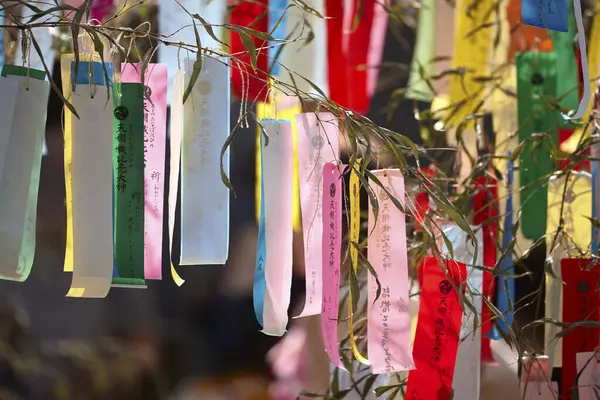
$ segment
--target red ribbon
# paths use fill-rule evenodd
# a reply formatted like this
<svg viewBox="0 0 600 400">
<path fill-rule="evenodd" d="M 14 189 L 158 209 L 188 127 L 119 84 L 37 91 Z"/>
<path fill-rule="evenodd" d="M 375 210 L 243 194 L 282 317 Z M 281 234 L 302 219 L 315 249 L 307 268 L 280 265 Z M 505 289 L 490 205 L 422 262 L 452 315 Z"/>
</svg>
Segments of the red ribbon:
<svg viewBox="0 0 600 400">
<path fill-rule="evenodd" d="M 239 33 L 231 30 L 230 37 L 231 52 L 239 62 L 235 62 L 232 57 L 231 81 L 234 93 L 241 98 L 247 94 L 250 101 L 267 101 L 268 77 L 266 72 L 268 68 L 268 50 L 266 41 L 250 35 L 255 47 L 256 63 L 256 71 L 251 66 L 251 56 L 244 44 Z M 230 24 L 250 28 L 268 34 L 268 0 L 256 0 L 251 2 L 242 0 L 230 13 Z"/>
<path fill-rule="evenodd" d="M 478 191 L 474 196 L 472 205 L 474 210 L 473 221 L 473 225 L 482 225 L 483 237 L 483 262 L 485 267 L 490 269 L 483 272 L 483 295 L 491 302 L 494 289 L 494 282 L 491 271 L 495 266 L 497 258 L 498 216 L 498 191 L 497 187 L 498 183 L 497 179 L 490 176 L 481 176 L 474 181 Z M 484 300 L 482 306 L 481 338 L 482 342 L 481 355 L 481 361 L 489 363 L 495 362 L 491 349 L 491 344 L 490 339 L 486 336 L 492 328 L 492 312 Z"/>
<path fill-rule="evenodd" d="M 451 396 L 454 370 L 458 348 L 459 336 L 463 312 L 461 308 L 458 294 L 452 286 L 451 281 L 456 288 L 463 288 L 467 274 L 465 265 L 451 260 L 444 260 L 443 265 L 447 271 L 447 277 L 442 268 L 435 257 L 427 257 L 423 264 L 424 283 L 421 287 L 420 303 L 417 328 L 413 350 L 413 357 L 417 368 L 409 371 L 406 400 L 449 400 Z"/>
<path fill-rule="evenodd" d="M 588 321 L 599 321 L 600 296 L 597 291 L 600 274 L 597 266 L 592 267 L 590 271 L 586 271 L 586 267 L 591 263 L 591 259 L 562 259 L 561 264 L 562 280 L 564 281 L 563 290 L 563 323 L 570 323 Z M 576 352 L 591 352 L 598 346 L 600 337 L 598 327 L 579 327 L 575 328 L 563 337 L 562 358 L 562 400 L 569 400 L 573 398 L 573 387 L 576 382 L 577 371 L 576 364 Z M 549 341 L 554 338 L 545 338 Z"/>
</svg>

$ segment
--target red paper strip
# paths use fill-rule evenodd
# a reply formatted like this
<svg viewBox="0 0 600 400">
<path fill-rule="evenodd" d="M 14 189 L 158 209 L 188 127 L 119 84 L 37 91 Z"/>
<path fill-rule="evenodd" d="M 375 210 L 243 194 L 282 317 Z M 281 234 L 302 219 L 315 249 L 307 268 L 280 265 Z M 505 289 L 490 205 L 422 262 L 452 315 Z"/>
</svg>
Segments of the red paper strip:
<svg viewBox="0 0 600 400">
<path fill-rule="evenodd" d="M 600 296 L 596 290 L 600 276 L 599 269 L 595 265 L 590 271 L 586 271 L 591 261 L 590 259 L 562 259 L 561 264 L 562 278 L 564 282 L 563 289 L 563 323 L 571 323 L 585 321 L 599 321 Z M 577 376 L 576 359 L 576 353 L 593 351 L 599 344 L 600 335 L 597 327 L 586 327 L 578 326 L 563 337 L 562 362 L 562 400 L 569 400 L 573 398 L 573 393 L 577 393 L 577 389 L 573 390 Z"/>
<path fill-rule="evenodd" d="M 490 176 L 481 176 L 476 179 L 475 183 L 479 190 L 474 196 L 472 205 L 474 210 L 473 221 L 473 225 L 482 225 L 483 235 L 483 262 L 485 267 L 493 269 L 496 263 L 497 257 L 497 250 L 496 246 L 498 233 L 498 200 L 497 179 Z M 481 338 L 482 342 L 481 355 L 481 361 L 488 363 L 495 362 L 491 349 L 491 343 L 487 335 L 492 328 L 492 314 L 485 300 L 482 305 L 482 333 Z M 486 298 L 491 301 L 494 290 L 494 282 L 490 271 L 484 271 L 483 278 L 483 293 Z"/>
<path fill-rule="evenodd" d="M 435 257 L 427 257 L 423 264 L 424 281 L 421 290 L 418 321 L 413 350 L 413 357 L 417 368 L 409 372 L 406 400 L 449 400 L 451 396 L 455 364 L 458 347 L 460 327 L 463 313 L 459 301 L 459 296 L 448 279 L 452 281 L 457 288 L 463 288 L 466 277 L 466 268 L 464 264 L 449 260 L 443 262 L 441 267 Z M 447 276 L 441 268 L 447 268 Z M 460 373 L 468 373 L 467 370 Z"/>
<path fill-rule="evenodd" d="M 329 85 L 329 96 L 331 100 L 343 106 L 347 104 L 347 90 L 348 82 L 346 76 L 346 61 L 343 49 L 343 33 L 344 29 L 343 12 L 343 0 L 326 0 L 326 14 L 329 19 L 326 20 L 327 36 L 328 77 Z"/>
<path fill-rule="evenodd" d="M 268 101 L 267 92 L 268 84 L 266 72 L 268 68 L 268 42 L 251 35 L 256 51 L 256 71 L 251 66 L 251 56 L 244 44 L 239 33 L 230 30 L 230 39 L 231 53 L 236 56 L 232 60 L 231 77 L 232 87 L 236 95 L 240 97 L 247 95 L 250 101 Z M 267 33 L 268 29 L 268 0 L 255 0 L 251 1 L 242 1 L 233 8 L 230 15 L 230 21 L 232 25 L 250 28 L 260 32 Z"/>
<path fill-rule="evenodd" d="M 348 102 L 347 107 L 352 110 L 364 114 L 368 113 L 370 100 L 367 90 L 367 61 L 373 20 L 374 14 L 375 0 L 354 0 L 354 16 L 350 30 L 348 41 L 347 55 L 348 81 L 344 83 L 348 91 Z M 359 21 L 355 30 L 354 22 L 357 18 Z M 351 81 L 351 85 L 347 84 Z"/>
</svg>

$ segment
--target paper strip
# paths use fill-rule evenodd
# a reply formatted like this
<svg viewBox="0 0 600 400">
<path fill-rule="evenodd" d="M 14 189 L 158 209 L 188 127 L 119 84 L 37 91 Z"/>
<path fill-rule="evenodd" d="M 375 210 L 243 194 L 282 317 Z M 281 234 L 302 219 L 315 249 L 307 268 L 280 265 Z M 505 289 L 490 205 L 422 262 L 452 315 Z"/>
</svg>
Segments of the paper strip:
<svg viewBox="0 0 600 400">
<path fill-rule="evenodd" d="M 546 290 L 545 317 L 562 321 L 562 278 L 560 264 L 562 258 L 569 257 L 579 257 L 582 251 L 586 251 L 589 245 L 591 234 L 591 224 L 587 218 L 591 213 L 591 179 L 587 173 L 579 173 L 575 176 L 571 175 L 566 188 L 566 176 L 550 178 L 548 186 L 548 214 L 546 234 L 546 244 L 548 255 L 553 264 L 553 269 L 556 279 L 546 273 Z M 552 340 L 561 328 L 551 324 L 545 324 L 545 333 L 546 353 L 555 367 L 562 365 L 561 357 L 562 351 L 562 339 Z M 559 223 L 562 218 L 564 222 L 560 236 L 556 239 Z M 563 195 L 567 194 L 563 204 Z M 561 208 L 563 212 L 561 217 Z"/>
<path fill-rule="evenodd" d="M 321 329 L 325 349 L 332 363 L 340 369 L 345 369 L 341 361 L 338 346 L 338 325 L 340 278 L 340 264 L 342 233 L 342 197 L 343 189 L 341 184 L 346 165 L 338 166 L 329 162 L 323 166 L 322 172 L 323 176 L 322 183 L 322 202 L 325 212 L 322 221 L 322 282 L 323 288 L 322 297 Z"/>
<path fill-rule="evenodd" d="M 3 85 L 8 91 L 3 96 L 11 96 L 6 103 L 7 110 L 14 106 L 11 115 L 6 115 L 10 131 L 5 139 L 6 153 L 0 184 L 0 203 L 2 207 L 0 213 L 0 278 L 22 282 L 29 276 L 33 262 L 35 251 L 36 218 L 39 182 L 43 142 L 45 131 L 49 86 L 48 82 L 34 78 L 33 71 L 14 66 L 12 72 L 8 72 L 10 66 L 5 65 L 2 72 L 3 76 L 15 74 L 4 79 L 7 83 Z"/>
<path fill-rule="evenodd" d="M 524 394 L 522 400 L 558 400 L 558 382 L 533 382 L 529 384 L 529 388 Z"/>
<path fill-rule="evenodd" d="M 554 144 L 558 143 L 558 134 L 557 130 L 558 118 L 557 112 L 547 106 L 546 97 L 556 95 L 557 82 L 556 63 L 556 55 L 552 53 L 523 53 L 516 56 L 518 80 L 517 84 L 519 141 L 529 140 L 520 153 L 519 166 L 519 172 L 520 200 L 522 216 L 521 228 L 524 236 L 529 239 L 536 240 L 542 237 L 547 229 L 545 225 L 547 205 L 547 177 L 554 169 L 549 147 L 542 145 L 534 145 L 529 138 L 535 133 L 548 133 Z"/>
<path fill-rule="evenodd" d="M 167 67 L 161 64 L 148 64 L 144 74 L 145 95 L 144 100 L 144 151 L 145 155 L 144 182 L 144 197 L 145 201 L 144 214 L 144 275 L 146 279 L 162 280 L 162 250 L 163 228 L 163 204 L 164 200 L 166 125 Z M 121 72 L 121 83 L 141 83 L 142 64 L 123 64 Z"/>
<path fill-rule="evenodd" d="M 378 79 L 386 37 L 388 30 L 388 14 L 386 1 L 385 3 L 374 2 L 374 11 L 367 56 L 366 85 L 366 92 L 369 102 L 377 89 Z"/>
<path fill-rule="evenodd" d="M 509 335 L 509 328 L 512 329 L 515 298 L 515 278 L 507 276 L 515 273 L 512 252 L 510 244 L 513 239 L 512 233 L 513 225 L 513 215 L 512 192 L 511 188 L 513 183 L 513 164 L 511 160 L 508 165 L 507 190 L 508 196 L 506 202 L 503 225 L 502 248 L 502 252 L 504 256 L 499 265 L 500 269 L 496 284 L 496 307 L 504 317 L 502 319 L 496 318 L 490 337 L 498 341 L 504 335 Z"/>
<path fill-rule="evenodd" d="M 286 25 L 286 37 L 290 38 L 281 51 L 280 61 L 286 68 L 279 78 L 284 83 L 296 86 L 301 93 L 306 93 L 314 96 L 320 93 L 308 82 L 311 82 L 325 94 L 329 93 L 329 80 L 327 75 L 328 61 L 327 49 L 329 40 L 326 25 L 329 21 L 304 11 L 299 7 L 293 7 L 288 10 Z M 326 0 L 308 0 L 304 3 L 323 15 L 325 15 Z M 287 68 L 292 72 L 293 80 L 288 72 Z"/>
<path fill-rule="evenodd" d="M 181 226 L 181 265 L 224 265 L 227 259 L 229 248 L 229 207 L 230 195 L 229 190 L 222 181 L 220 156 L 222 148 L 229 136 L 230 110 L 230 72 L 228 61 L 224 59 L 218 60 L 206 57 L 203 61 L 203 68 L 188 99 L 184 105 L 184 123 L 182 143 Z M 229 175 L 229 149 L 223 154 L 223 166 L 225 174 Z M 186 76 L 191 76 L 194 66 L 194 60 L 186 60 Z"/>
<path fill-rule="evenodd" d="M 199 14 L 209 23 L 216 38 L 220 39 L 224 36 L 222 26 L 225 22 L 227 0 L 173 0 L 161 1 L 158 10 L 158 22 L 160 29 L 160 34 L 168 37 L 169 42 L 188 44 L 195 44 L 196 40 L 192 17 L 187 12 Z M 172 89 L 175 84 L 175 76 L 186 58 L 194 56 L 187 49 L 174 45 L 160 47 L 158 56 L 160 64 L 166 64 L 168 71 L 168 97 L 169 105 L 173 96 Z M 219 49 L 223 46 L 209 35 L 206 29 L 202 27 L 199 21 L 195 20 L 202 47 L 207 48 Z"/>
<path fill-rule="evenodd" d="M 73 233 L 72 210 L 72 128 L 72 112 L 66 107 L 63 108 L 64 118 L 64 160 L 66 208 L 66 244 L 64 266 L 64 272 L 73 272 Z M 71 64 L 75 59 L 73 54 L 63 54 L 61 57 L 61 72 L 62 90 L 63 96 L 67 99 L 71 98 L 72 81 L 71 76 Z M 97 54 L 91 55 L 83 53 L 80 56 L 80 61 L 94 61 L 101 62 L 100 58 Z"/>
<path fill-rule="evenodd" d="M 360 205 L 360 180 L 358 175 L 362 159 L 358 158 L 355 162 L 351 171 L 350 178 L 350 242 L 349 246 L 350 250 L 351 264 L 352 271 L 356 277 L 358 269 L 358 250 L 354 244 L 359 244 L 361 224 Z M 348 328 L 349 338 L 354 356 L 360 363 L 368 365 L 369 363 L 367 359 L 361 355 L 357 345 L 354 333 L 353 320 L 353 300 L 355 295 L 353 286 L 349 284 L 348 319 Z"/>
<path fill-rule="evenodd" d="M 565 283 L 563 287 L 563 323 L 599 322 L 600 297 L 596 289 L 600 276 L 598 269 L 593 267 L 590 271 L 585 270 L 590 267 L 591 259 L 562 259 L 561 264 L 562 279 Z M 594 351 L 599 343 L 600 337 L 598 329 L 592 326 L 580 326 L 570 329 L 568 333 L 564 330 L 569 329 L 568 325 L 562 328 L 566 334 L 563 338 L 562 359 L 562 399 L 569 400 L 577 397 L 576 376 L 577 378 L 576 353 Z"/>
<path fill-rule="evenodd" d="M 81 118 L 72 118 L 72 153 L 71 164 L 73 240 L 73 271 L 71 287 L 67 296 L 72 297 L 103 298 L 109 293 L 112 278 L 114 261 L 113 250 L 113 112 L 111 94 L 105 88 L 112 83 L 105 81 L 102 63 L 80 62 L 77 76 L 73 76 L 74 62 L 71 66 L 71 76 L 76 85 L 71 97 L 72 103 Z M 105 64 L 110 78 L 112 75 L 112 64 Z"/>
<path fill-rule="evenodd" d="M 450 399 L 455 368 L 462 314 L 459 297 L 455 288 L 462 290 L 467 273 L 465 265 L 454 261 L 445 261 L 441 266 L 434 257 L 426 257 L 423 265 L 424 273 L 424 282 L 421 290 L 418 321 L 413 352 L 415 360 L 416 368 L 409 372 L 406 393 L 406 400 Z"/>
<path fill-rule="evenodd" d="M 288 320 L 288 310 L 290 298 L 292 271 L 292 183 L 292 134 L 290 121 L 263 119 L 261 122 L 269 139 L 267 144 L 266 140 L 262 140 L 262 174 L 264 185 L 264 220 L 266 244 L 265 276 L 266 282 L 266 291 L 264 300 L 263 319 L 263 332 L 268 335 L 281 336 L 285 333 Z"/>
<path fill-rule="evenodd" d="M 381 287 L 381 296 L 377 298 L 377 280 L 369 273 L 368 283 L 369 287 L 368 298 L 368 325 L 367 334 L 369 357 L 373 374 L 407 371 L 415 368 L 411 352 L 408 280 L 408 267 L 406 241 L 406 225 L 405 214 L 395 206 L 389 196 L 393 196 L 404 208 L 405 198 L 404 178 L 399 170 L 377 170 L 372 172 L 381 183 L 383 188 L 372 181 L 370 185 L 378 200 L 379 210 L 377 222 L 375 218 L 372 203 L 369 203 L 369 233 L 368 260 L 377 274 Z"/>
<path fill-rule="evenodd" d="M 288 19 L 287 7 L 290 0 L 269 0 L 269 21 L 268 33 L 274 38 L 282 41 L 287 39 L 286 38 L 287 17 Z M 279 76 L 281 68 L 279 63 L 281 59 L 281 52 L 284 47 L 282 42 L 276 41 L 270 41 L 268 53 L 269 55 L 269 68 L 271 76 Z"/>
<path fill-rule="evenodd" d="M 293 190 L 293 197 L 292 201 L 293 213 L 293 226 L 295 231 L 300 231 L 301 226 L 300 209 L 300 204 L 298 160 L 298 146 L 296 122 L 295 116 L 302 113 L 302 106 L 297 96 L 287 96 L 277 93 L 275 96 L 275 101 L 270 103 L 258 102 L 256 105 L 256 114 L 259 120 L 266 118 L 272 118 L 292 121 L 293 141 Z M 260 191 L 261 173 L 260 142 L 261 128 L 257 123 L 256 136 L 256 176 L 255 197 L 256 216 L 257 222 L 260 217 L 260 206 L 261 202 Z"/>
<path fill-rule="evenodd" d="M 145 201 L 144 188 L 144 86 L 140 83 L 121 83 L 113 85 L 113 102 L 114 106 L 113 121 L 113 176 L 115 244 L 115 259 L 118 275 L 113 277 L 113 285 L 126 285 L 145 286 L 144 273 L 144 205 Z"/>
<path fill-rule="evenodd" d="M 11 137 L 13 118 L 18 91 L 19 86 L 19 82 L 12 78 L 1 77 L 0 80 L 0 93 L 4 94 L 0 98 L 0 121 L 3 121 L 0 127 L 0 182 L 1 182 L 3 175 L 7 157 L 10 154 L 8 150 Z"/>
<path fill-rule="evenodd" d="M 268 44 L 266 40 L 246 31 L 236 32 L 232 30 L 230 34 L 230 53 L 237 55 L 232 61 L 233 70 L 231 76 L 232 88 L 236 96 L 253 102 L 260 101 L 268 101 L 268 77 L 266 73 L 268 69 Z M 232 5 L 230 12 L 230 24 L 245 28 L 250 28 L 258 32 L 267 33 L 268 27 L 268 0 L 259 0 L 251 1 L 243 0 Z M 244 42 L 251 42 L 255 50 L 253 53 Z"/>
<path fill-rule="evenodd" d="M 436 20 L 436 0 L 424 0 L 419 11 L 418 21 L 415 45 L 409 78 L 408 89 L 408 98 L 430 103 L 433 99 L 433 94 L 428 84 L 426 79 L 433 75 L 434 64 L 432 61 L 435 55 L 435 30 L 437 29 Z"/>
<path fill-rule="evenodd" d="M 174 80 L 171 100 L 170 127 L 169 131 L 170 137 L 170 170 L 169 183 L 168 206 L 169 240 L 169 254 L 171 275 L 175 283 L 180 286 L 184 283 L 183 279 L 179 277 L 172 263 L 173 245 L 176 206 L 177 206 L 179 178 L 180 171 L 181 149 L 184 121 L 184 110 L 183 101 L 185 74 L 183 70 L 177 70 Z"/>
<path fill-rule="evenodd" d="M 530 26 L 551 30 L 564 32 L 568 32 L 568 22 L 567 17 L 568 15 L 567 0 L 545 0 L 541 1 L 535 0 L 521 0 L 522 8 L 522 12 L 521 17 L 524 24 Z"/>
<path fill-rule="evenodd" d="M 339 149 L 338 121 L 331 113 L 304 113 L 295 116 L 298 141 L 298 157 L 304 248 L 306 291 L 306 301 L 300 317 L 318 314 L 321 312 L 322 284 L 320 278 L 322 274 L 322 244 L 321 240 L 323 216 L 321 198 L 323 167 L 325 163 L 337 161 Z"/>
</svg>

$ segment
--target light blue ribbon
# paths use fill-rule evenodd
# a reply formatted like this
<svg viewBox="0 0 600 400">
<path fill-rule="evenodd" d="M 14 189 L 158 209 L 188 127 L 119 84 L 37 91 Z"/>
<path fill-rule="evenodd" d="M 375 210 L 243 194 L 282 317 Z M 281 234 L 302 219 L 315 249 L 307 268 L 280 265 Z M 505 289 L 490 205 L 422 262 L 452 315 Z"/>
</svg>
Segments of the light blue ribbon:
<svg viewBox="0 0 600 400">
<path fill-rule="evenodd" d="M 266 248 L 265 206 L 264 176 L 263 159 L 263 135 L 259 131 L 260 141 L 260 163 L 261 173 L 260 190 L 261 194 L 260 199 L 260 212 L 258 232 L 258 237 L 257 252 L 254 279 L 253 296 L 254 309 L 257 320 L 261 326 L 262 329 L 263 325 L 263 317 L 264 301 L 266 289 L 266 283 L 265 270 L 267 257 Z"/>
<path fill-rule="evenodd" d="M 274 39 L 285 40 L 286 34 L 286 24 L 287 16 L 285 16 L 286 8 L 288 5 L 288 0 L 270 0 L 269 5 L 270 9 L 269 14 L 269 32 Z M 281 68 L 276 59 L 278 59 L 277 54 L 282 48 L 282 42 L 272 41 L 269 44 L 268 52 L 270 63 L 270 68 L 272 76 L 278 76 Z M 276 28 L 276 25 L 281 17 L 283 16 L 281 23 Z"/>
<path fill-rule="evenodd" d="M 508 335 L 508 327 L 512 326 L 514 310 L 511 309 L 514 304 L 515 298 L 515 285 L 514 278 L 502 274 L 498 276 L 496 284 L 496 306 L 500 313 L 504 315 L 504 319 L 498 318 L 492 329 L 489 333 L 489 339 L 498 340 L 502 338 L 500 331 Z M 513 181 L 513 163 L 511 159 L 508 164 L 508 193 L 503 228 L 503 232 L 502 249 L 506 253 L 513 238 L 511 230 L 513 226 L 512 220 L 513 218 L 512 189 Z M 499 267 L 503 273 L 514 274 L 514 264 L 511 250 L 501 262 Z M 511 157 L 511 152 L 508 156 Z"/>
</svg>

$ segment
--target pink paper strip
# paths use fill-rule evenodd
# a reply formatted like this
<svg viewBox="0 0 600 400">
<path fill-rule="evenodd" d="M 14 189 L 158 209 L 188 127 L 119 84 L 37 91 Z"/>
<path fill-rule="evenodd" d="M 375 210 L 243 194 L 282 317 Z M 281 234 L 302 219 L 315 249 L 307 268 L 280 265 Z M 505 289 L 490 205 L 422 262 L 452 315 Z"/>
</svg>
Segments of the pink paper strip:
<svg viewBox="0 0 600 400">
<path fill-rule="evenodd" d="M 335 164 L 327 162 L 323 168 L 322 203 L 325 210 L 322 223 L 323 230 L 322 237 L 322 286 L 323 290 L 321 320 L 322 336 L 326 351 L 332 363 L 338 368 L 345 369 L 340 359 L 338 344 L 338 324 L 341 246 L 342 234 L 342 214 L 341 210 L 342 192 L 342 174 L 346 167 L 342 165 L 338 168 Z"/>
<path fill-rule="evenodd" d="M 371 369 L 374 374 L 404 371 L 415 369 L 411 350 L 408 273 L 405 214 L 398 209 L 384 190 L 374 182 L 369 182 L 370 187 L 377 197 L 379 210 L 377 221 L 375 221 L 372 204 L 369 202 L 368 228 L 370 233 L 368 240 L 368 260 L 376 272 L 381 286 L 381 292 L 377 301 L 377 280 L 369 273 L 368 282 L 369 286 L 368 301 L 371 306 L 368 310 L 368 327 L 367 332 L 369 359 L 371 363 Z M 404 206 L 405 202 L 405 192 L 404 179 L 399 170 L 378 170 L 372 172 L 388 192 Z"/>
<path fill-rule="evenodd" d="M 375 1 L 374 6 L 374 13 L 369 44 L 367 59 L 367 95 L 371 98 L 376 90 L 380 66 L 387 32 L 388 20 L 388 13 L 381 3 Z"/>
<path fill-rule="evenodd" d="M 145 159 L 144 180 L 145 196 L 144 263 L 145 279 L 162 280 L 162 254 L 163 220 L 164 176 L 166 132 L 166 124 L 167 68 L 164 64 L 148 64 L 145 73 L 146 96 L 144 104 L 144 143 Z M 141 83 L 142 64 L 122 64 L 121 81 L 125 83 Z"/>
<path fill-rule="evenodd" d="M 321 202 L 322 178 L 323 165 L 327 162 L 334 162 L 338 160 L 339 144 L 338 119 L 331 113 L 303 113 L 296 116 L 296 126 L 298 145 L 298 156 L 302 221 L 303 229 L 305 265 L 306 293 L 305 305 L 300 317 L 319 314 L 321 310 L 322 296 L 322 283 L 320 279 L 322 275 L 322 206 Z"/>
<path fill-rule="evenodd" d="M 263 312 L 263 333 L 274 336 L 281 336 L 285 333 L 288 320 L 288 310 L 290 302 L 293 257 L 292 199 L 293 195 L 292 180 L 293 140 L 291 123 L 287 121 L 270 119 L 263 119 L 262 124 L 269 138 L 268 145 L 264 139 L 262 143 L 262 157 L 265 210 L 266 256 L 265 268 L 266 290 Z"/>
</svg>

